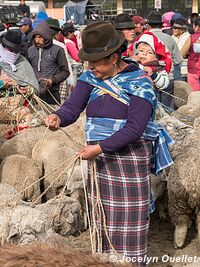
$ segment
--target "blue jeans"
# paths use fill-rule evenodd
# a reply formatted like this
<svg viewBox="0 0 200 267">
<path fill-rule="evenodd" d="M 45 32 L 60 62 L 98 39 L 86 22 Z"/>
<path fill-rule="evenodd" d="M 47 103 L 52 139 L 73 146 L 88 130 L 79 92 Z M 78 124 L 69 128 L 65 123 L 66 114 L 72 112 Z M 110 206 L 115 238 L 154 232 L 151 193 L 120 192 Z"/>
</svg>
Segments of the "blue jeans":
<svg viewBox="0 0 200 267">
<path fill-rule="evenodd" d="M 180 63 L 176 65 L 174 65 L 174 69 L 173 74 L 174 80 L 182 80 L 181 73 L 181 63 Z"/>
</svg>

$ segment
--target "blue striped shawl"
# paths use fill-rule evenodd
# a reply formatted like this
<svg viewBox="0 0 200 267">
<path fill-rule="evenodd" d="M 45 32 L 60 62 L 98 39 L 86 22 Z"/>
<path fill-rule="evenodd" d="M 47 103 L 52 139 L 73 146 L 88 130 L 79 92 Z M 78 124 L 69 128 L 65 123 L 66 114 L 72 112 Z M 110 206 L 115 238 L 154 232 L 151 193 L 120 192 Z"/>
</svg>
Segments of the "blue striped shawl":
<svg viewBox="0 0 200 267">
<path fill-rule="evenodd" d="M 90 71 L 85 72 L 79 79 L 94 86 L 94 88 L 91 93 L 89 102 L 104 94 L 101 88 L 102 87 L 113 93 L 121 98 L 129 105 L 130 95 L 138 96 L 145 99 L 152 105 L 153 109 L 152 120 L 157 106 L 157 98 L 152 84 L 146 76 L 142 70 L 136 69 L 135 71 L 127 72 L 122 72 L 118 74 L 114 77 L 107 80 L 103 80 L 96 78 L 94 74 Z M 173 141 L 167 132 L 162 126 L 155 122 L 149 121 L 143 134 L 143 137 L 148 140 L 152 140 L 154 143 L 154 170 L 157 175 L 165 168 L 169 166 L 173 163 L 169 150 L 168 145 L 173 143 Z M 126 120 L 113 119 L 107 118 L 100 118 L 94 117 L 92 118 L 87 118 L 86 127 L 85 126 L 86 140 L 89 141 L 98 141 L 103 140 L 109 137 L 124 126 L 126 124 Z"/>
<path fill-rule="evenodd" d="M 122 72 L 116 75 L 115 77 L 104 80 L 98 79 L 91 71 L 87 71 L 81 75 L 79 79 L 94 86 L 92 93 L 91 93 L 89 101 L 91 101 L 104 94 L 100 87 L 107 89 L 112 93 L 118 94 L 117 95 L 129 104 L 130 99 L 130 95 L 134 95 L 143 98 L 152 104 L 154 111 L 157 105 L 157 99 L 155 91 L 153 86 L 150 80 L 141 69 L 137 69 L 134 71 L 126 72 Z M 112 87 L 113 84 L 114 90 Z"/>
</svg>

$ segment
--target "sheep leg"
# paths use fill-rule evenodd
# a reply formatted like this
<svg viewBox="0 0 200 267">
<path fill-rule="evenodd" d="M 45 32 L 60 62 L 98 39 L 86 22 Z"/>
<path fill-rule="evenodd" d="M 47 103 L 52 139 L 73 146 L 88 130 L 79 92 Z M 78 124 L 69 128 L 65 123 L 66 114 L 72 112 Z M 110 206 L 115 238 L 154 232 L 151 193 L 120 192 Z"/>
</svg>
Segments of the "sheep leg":
<svg viewBox="0 0 200 267">
<path fill-rule="evenodd" d="M 189 220 L 189 215 L 181 215 L 179 218 L 179 222 L 180 223 L 176 224 L 175 228 L 174 239 L 174 245 L 176 249 L 181 248 L 183 247 L 187 233 Z"/>
</svg>

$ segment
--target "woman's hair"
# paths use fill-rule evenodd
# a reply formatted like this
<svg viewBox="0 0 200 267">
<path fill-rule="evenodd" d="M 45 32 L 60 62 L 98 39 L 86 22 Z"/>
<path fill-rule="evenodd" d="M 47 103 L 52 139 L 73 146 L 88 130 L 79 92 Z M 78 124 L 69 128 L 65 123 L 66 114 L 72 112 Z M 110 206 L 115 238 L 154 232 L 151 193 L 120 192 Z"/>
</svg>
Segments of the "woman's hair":
<svg viewBox="0 0 200 267">
<path fill-rule="evenodd" d="M 127 50 L 128 42 L 126 39 L 119 48 L 110 55 L 105 58 L 106 59 L 110 59 L 110 58 L 113 54 L 117 54 L 119 57 L 116 63 L 117 67 L 120 63 L 120 61 L 123 53 Z"/>
<path fill-rule="evenodd" d="M 199 26 L 200 28 L 200 18 L 197 18 L 194 22 L 195 27 L 196 26 Z"/>
</svg>

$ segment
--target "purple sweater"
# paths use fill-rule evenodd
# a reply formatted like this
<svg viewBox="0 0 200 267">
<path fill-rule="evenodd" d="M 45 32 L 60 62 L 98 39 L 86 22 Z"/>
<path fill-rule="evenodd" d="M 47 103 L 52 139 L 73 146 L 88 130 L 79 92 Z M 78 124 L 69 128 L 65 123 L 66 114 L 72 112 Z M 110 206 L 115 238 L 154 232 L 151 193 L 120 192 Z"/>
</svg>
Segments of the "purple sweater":
<svg viewBox="0 0 200 267">
<path fill-rule="evenodd" d="M 61 127 L 67 126 L 71 124 L 77 120 L 81 112 L 86 108 L 86 115 L 89 117 L 94 117 L 118 119 L 128 119 L 124 127 L 116 132 L 111 136 L 102 141 L 98 142 L 104 152 L 112 152 L 117 151 L 121 149 L 129 144 L 133 143 L 141 137 L 152 114 L 152 107 L 150 103 L 146 100 L 142 98 L 136 96 L 130 95 L 130 101 L 129 106 L 122 103 L 118 100 L 114 98 L 107 94 L 107 95 L 100 96 L 89 103 L 88 102 L 93 86 L 81 81 L 77 81 L 77 83 L 69 99 L 65 101 L 63 105 L 54 113 L 58 115 L 61 120 Z M 133 71 L 133 67 L 130 65 L 122 71 Z"/>
</svg>

